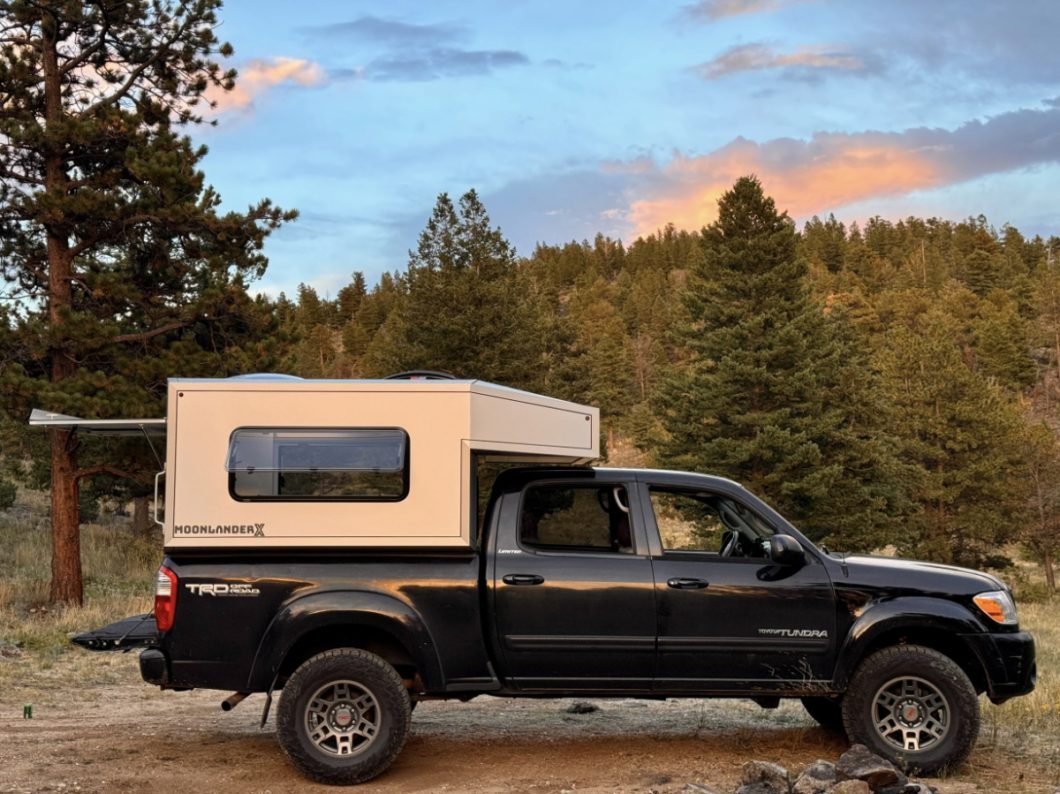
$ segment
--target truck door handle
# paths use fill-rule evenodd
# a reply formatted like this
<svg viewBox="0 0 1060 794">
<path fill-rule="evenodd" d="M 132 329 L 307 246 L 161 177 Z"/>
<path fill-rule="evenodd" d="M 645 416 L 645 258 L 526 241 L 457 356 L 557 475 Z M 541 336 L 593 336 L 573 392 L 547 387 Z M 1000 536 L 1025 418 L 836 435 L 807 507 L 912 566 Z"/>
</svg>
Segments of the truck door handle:
<svg viewBox="0 0 1060 794">
<path fill-rule="evenodd" d="M 670 588 L 679 589 L 702 589 L 708 587 L 709 583 L 705 580 L 697 578 L 675 578 L 668 579 L 667 584 Z"/>
<path fill-rule="evenodd" d="M 531 574 L 507 574 L 502 577 L 502 581 L 506 584 L 511 585 L 538 585 L 544 583 L 544 577 L 539 575 Z"/>
</svg>

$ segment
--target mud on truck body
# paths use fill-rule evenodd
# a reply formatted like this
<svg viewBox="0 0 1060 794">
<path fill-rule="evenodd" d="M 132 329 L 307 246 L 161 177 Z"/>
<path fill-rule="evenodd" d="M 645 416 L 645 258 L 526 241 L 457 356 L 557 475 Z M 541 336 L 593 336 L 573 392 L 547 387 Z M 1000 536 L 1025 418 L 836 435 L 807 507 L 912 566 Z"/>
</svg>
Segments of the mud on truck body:
<svg viewBox="0 0 1060 794">
<path fill-rule="evenodd" d="M 139 648 L 144 681 L 169 690 L 204 688 L 233 692 L 222 705 L 231 708 L 250 693 L 265 693 L 263 727 L 276 692 L 278 741 L 294 766 L 309 778 L 332 783 L 361 783 L 384 772 L 404 746 L 414 705 L 425 698 L 465 700 L 485 694 L 507 697 L 741 697 L 772 708 L 783 698 L 800 698 L 812 717 L 908 768 L 928 773 L 959 762 L 971 751 L 979 730 L 979 693 L 998 703 L 1034 689 L 1034 639 L 1020 630 L 1010 590 L 991 575 L 949 566 L 824 552 L 754 494 L 728 479 L 684 472 L 587 467 L 600 453 L 597 409 L 477 381 L 429 378 L 367 381 L 311 381 L 277 375 L 221 380 L 171 380 L 166 420 L 84 420 L 35 411 L 33 424 L 92 432 L 166 432 L 164 558 L 158 573 L 154 612 L 80 635 L 74 641 L 95 651 Z"/>
</svg>

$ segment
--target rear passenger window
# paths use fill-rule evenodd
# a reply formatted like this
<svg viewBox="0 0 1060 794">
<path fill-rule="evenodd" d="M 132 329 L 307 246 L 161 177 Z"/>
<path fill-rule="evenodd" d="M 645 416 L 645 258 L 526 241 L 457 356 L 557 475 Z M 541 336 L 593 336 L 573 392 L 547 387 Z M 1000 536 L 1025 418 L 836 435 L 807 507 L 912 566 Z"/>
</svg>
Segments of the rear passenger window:
<svg viewBox="0 0 1060 794">
<path fill-rule="evenodd" d="M 633 553 L 633 546 L 630 519 L 626 489 L 621 486 L 591 486 L 541 485 L 528 488 L 523 497 L 520 520 L 520 542 L 525 546 L 559 550 L 609 551 Z"/>
<path fill-rule="evenodd" d="M 228 472 L 230 493 L 234 498 L 249 501 L 398 501 L 408 492 L 408 436 L 403 430 L 394 428 L 360 428 L 338 429 L 316 428 L 243 428 L 235 431 L 231 437 L 226 466 Z"/>
</svg>

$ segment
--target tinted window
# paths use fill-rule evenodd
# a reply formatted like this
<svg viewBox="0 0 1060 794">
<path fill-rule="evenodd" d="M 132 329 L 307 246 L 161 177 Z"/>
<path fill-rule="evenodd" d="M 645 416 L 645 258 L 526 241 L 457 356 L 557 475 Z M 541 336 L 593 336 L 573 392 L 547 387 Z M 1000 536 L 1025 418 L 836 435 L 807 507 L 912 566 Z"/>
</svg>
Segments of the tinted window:
<svg viewBox="0 0 1060 794">
<path fill-rule="evenodd" d="M 529 488 L 524 494 L 520 523 L 520 540 L 524 545 L 571 550 L 633 552 L 633 546 L 626 488 L 619 486 L 595 486 L 579 487 L 542 485 Z"/>
<path fill-rule="evenodd" d="M 248 428 L 235 431 L 231 437 L 226 468 L 229 473 L 230 493 L 238 499 L 292 501 L 302 500 L 389 501 L 403 499 L 408 487 L 408 436 L 401 429 L 320 429 Z"/>
</svg>

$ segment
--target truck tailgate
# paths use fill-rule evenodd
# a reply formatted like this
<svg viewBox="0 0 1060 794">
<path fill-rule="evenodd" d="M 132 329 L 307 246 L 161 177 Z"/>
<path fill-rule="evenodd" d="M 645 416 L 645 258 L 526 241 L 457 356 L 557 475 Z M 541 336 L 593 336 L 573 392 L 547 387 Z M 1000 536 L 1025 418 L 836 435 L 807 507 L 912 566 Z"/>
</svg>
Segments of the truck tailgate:
<svg viewBox="0 0 1060 794">
<path fill-rule="evenodd" d="M 152 613 L 131 616 L 95 630 L 78 634 L 71 638 L 72 642 L 92 651 L 127 651 L 134 648 L 154 646 L 158 644 L 159 636 L 155 619 Z"/>
</svg>

